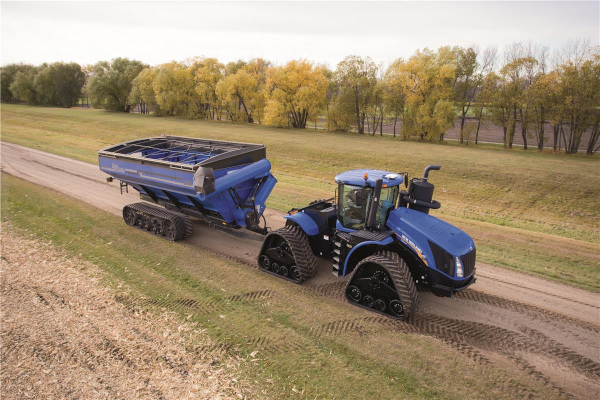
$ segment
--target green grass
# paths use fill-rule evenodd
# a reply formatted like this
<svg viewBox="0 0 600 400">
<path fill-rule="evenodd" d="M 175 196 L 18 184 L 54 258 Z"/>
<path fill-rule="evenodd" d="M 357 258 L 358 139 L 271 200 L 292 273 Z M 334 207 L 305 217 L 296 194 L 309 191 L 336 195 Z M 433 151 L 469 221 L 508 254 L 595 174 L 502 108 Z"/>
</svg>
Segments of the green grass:
<svg viewBox="0 0 600 400">
<path fill-rule="evenodd" d="M 228 354 L 245 358 L 240 374 L 271 398 L 342 399 L 431 399 L 495 398 L 508 399 L 523 397 L 523 390 L 533 390 L 538 397 L 553 398 L 555 394 L 538 382 L 518 371 L 507 370 L 503 367 L 477 363 L 443 343 L 429 337 L 402 333 L 392 329 L 380 329 L 367 336 L 351 331 L 335 335 L 315 336 L 311 332 L 326 322 L 373 315 L 345 303 L 313 294 L 296 285 L 273 278 L 252 268 L 222 260 L 201 249 L 184 243 L 172 243 L 126 226 L 119 218 L 61 194 L 8 175 L 2 175 L 2 220 L 18 230 L 26 232 L 62 248 L 70 254 L 90 261 L 107 273 L 105 283 L 115 288 L 127 287 L 127 295 L 118 297 L 119 301 L 134 307 L 157 304 L 199 323 L 212 340 L 229 348 Z M 273 291 L 273 296 L 233 302 L 224 300 L 229 296 L 266 289 Z M 192 299 L 204 304 L 216 304 L 222 307 L 176 307 L 178 299 Z M 261 337 L 271 340 L 270 345 L 280 350 L 269 353 L 255 343 Z"/>
<path fill-rule="evenodd" d="M 97 164 L 97 150 L 109 145 L 137 138 L 165 134 L 264 143 L 278 183 L 268 203 L 268 207 L 282 211 L 304 205 L 316 198 L 332 197 L 335 188 L 332 177 L 343 170 L 358 168 L 375 168 L 409 172 L 411 176 L 420 176 L 427 164 L 442 164 L 442 171 L 432 173 L 431 181 L 436 184 L 435 198 L 442 202 L 442 208 L 434 214 L 455 224 L 473 236 L 478 247 L 478 260 L 600 292 L 600 158 L 579 155 L 569 156 L 516 149 L 508 152 L 495 145 L 464 147 L 457 144 L 436 144 L 402 141 L 397 138 L 271 128 L 262 126 L 112 113 L 99 110 L 46 108 L 2 104 L 2 140 L 35 148 Z"/>
</svg>

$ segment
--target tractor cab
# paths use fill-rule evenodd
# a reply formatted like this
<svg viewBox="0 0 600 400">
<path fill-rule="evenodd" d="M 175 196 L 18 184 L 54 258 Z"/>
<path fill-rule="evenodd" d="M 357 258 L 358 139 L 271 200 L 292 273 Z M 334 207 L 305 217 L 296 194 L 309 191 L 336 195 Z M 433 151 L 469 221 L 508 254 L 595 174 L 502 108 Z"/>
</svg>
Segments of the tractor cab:
<svg viewBox="0 0 600 400">
<path fill-rule="evenodd" d="M 406 175 L 378 170 L 366 170 L 362 169 L 347 171 L 336 176 L 335 181 L 338 185 L 337 212 L 338 210 L 336 227 L 340 230 L 347 232 L 364 229 L 385 229 L 386 222 L 389 212 L 397 207 L 400 190 L 398 186 L 406 181 Z"/>
</svg>

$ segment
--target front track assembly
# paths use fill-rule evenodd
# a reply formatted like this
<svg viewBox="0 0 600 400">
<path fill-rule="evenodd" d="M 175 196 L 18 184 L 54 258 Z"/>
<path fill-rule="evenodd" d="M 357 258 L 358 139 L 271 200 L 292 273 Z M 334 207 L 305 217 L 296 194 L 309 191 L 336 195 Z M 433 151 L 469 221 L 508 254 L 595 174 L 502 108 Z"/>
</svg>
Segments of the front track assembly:
<svg viewBox="0 0 600 400">
<path fill-rule="evenodd" d="M 316 273 L 316 261 L 306 235 L 301 229 L 296 226 L 286 226 L 267 235 L 263 243 L 258 259 L 259 268 L 264 271 L 295 283 L 301 283 L 311 278 Z"/>
<path fill-rule="evenodd" d="M 409 269 L 404 260 L 395 253 L 387 251 L 382 251 L 366 258 L 358 264 L 351 275 L 345 291 L 346 297 L 350 303 L 400 320 L 405 320 L 416 311 L 418 303 L 417 290 Z"/>
<path fill-rule="evenodd" d="M 123 208 L 123 218 L 127 225 L 136 227 L 143 230 L 153 233 L 154 235 L 164 237 L 171 241 L 176 241 L 185 239 L 191 236 L 193 231 L 192 223 L 188 216 L 181 213 L 161 208 L 144 203 L 134 203 L 128 205 Z"/>
</svg>

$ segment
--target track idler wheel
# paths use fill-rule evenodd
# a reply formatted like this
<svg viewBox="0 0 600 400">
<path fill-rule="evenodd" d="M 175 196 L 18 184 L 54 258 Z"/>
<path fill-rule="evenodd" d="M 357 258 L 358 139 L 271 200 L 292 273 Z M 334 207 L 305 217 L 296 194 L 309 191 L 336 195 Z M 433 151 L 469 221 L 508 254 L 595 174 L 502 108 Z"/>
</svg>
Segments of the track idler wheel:
<svg viewBox="0 0 600 400">
<path fill-rule="evenodd" d="M 404 260 L 395 253 L 388 251 L 381 251 L 362 260 L 355 268 L 346 287 L 345 294 L 349 302 L 355 305 L 402 320 L 406 319 L 416 311 L 418 300 L 416 287 L 409 269 Z"/>
<path fill-rule="evenodd" d="M 259 254 L 258 263 L 260 269 L 296 283 L 301 283 L 311 278 L 316 273 L 316 261 L 309 243 L 308 238 L 304 232 L 298 226 L 287 226 L 270 233 L 266 236 Z"/>
</svg>

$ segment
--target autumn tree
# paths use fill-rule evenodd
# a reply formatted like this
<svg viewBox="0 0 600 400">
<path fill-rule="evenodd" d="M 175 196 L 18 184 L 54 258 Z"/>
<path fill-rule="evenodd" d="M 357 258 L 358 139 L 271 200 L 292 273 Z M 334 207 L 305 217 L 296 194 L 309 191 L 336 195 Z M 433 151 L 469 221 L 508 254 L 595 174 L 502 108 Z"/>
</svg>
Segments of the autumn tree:
<svg viewBox="0 0 600 400">
<path fill-rule="evenodd" d="M 452 126 L 454 119 L 454 112 L 452 99 L 453 95 L 453 84 L 455 77 L 455 67 L 452 62 L 452 54 L 449 48 L 440 48 L 437 52 L 427 49 L 420 51 L 406 61 L 400 60 L 391 65 L 397 82 L 405 95 L 405 109 L 403 125 L 403 133 L 405 137 L 416 135 L 422 140 L 442 140 L 445 131 Z"/>
<path fill-rule="evenodd" d="M 225 69 L 226 73 L 225 77 L 216 85 L 216 91 L 220 106 L 224 109 L 229 119 L 233 121 L 243 121 L 251 123 L 255 121 L 261 123 L 263 117 L 266 104 L 265 94 L 266 78 L 266 72 L 270 66 L 269 61 L 258 58 L 245 62 L 239 61 L 235 63 L 228 63 Z"/>
<path fill-rule="evenodd" d="M 158 116 L 160 113 L 160 109 L 157 102 L 154 87 L 154 82 L 158 72 L 158 68 L 144 68 L 132 82 L 132 89 L 128 98 L 131 105 L 133 106 L 137 105 L 141 113 L 146 114 L 153 112 Z"/>
<path fill-rule="evenodd" d="M 219 98 L 226 109 L 231 120 L 238 121 L 244 120 L 250 123 L 254 122 L 253 109 L 251 105 L 252 101 L 256 95 L 257 81 L 252 75 L 243 69 L 239 69 L 237 72 L 226 77 L 217 84 L 216 89 Z"/>
<path fill-rule="evenodd" d="M 559 99 L 556 110 L 556 116 L 561 122 L 562 137 L 566 153 L 576 153 L 579 149 L 582 137 L 587 130 L 591 130 L 591 136 L 586 150 L 587 154 L 592 154 L 599 149 L 595 146 L 598 139 L 598 127 L 600 115 L 600 52 L 598 48 L 590 49 L 590 54 L 585 59 L 577 60 L 567 60 L 557 68 Z"/>
<path fill-rule="evenodd" d="M 399 72 L 403 71 L 398 67 L 405 62 L 401 59 L 398 59 L 388 68 L 380 84 L 382 88 L 382 95 L 385 106 L 388 113 L 393 116 L 394 120 L 393 127 L 393 136 L 396 137 L 396 126 L 399 119 L 403 120 L 405 110 L 406 94 L 401 79 L 404 76 Z"/>
<path fill-rule="evenodd" d="M 218 97 L 216 88 L 218 83 L 225 76 L 225 66 L 215 58 L 207 58 L 199 61 L 195 74 L 195 83 L 196 91 L 200 97 L 204 107 L 203 111 L 204 117 L 212 119 L 218 118 L 219 114 L 220 103 Z"/>
<path fill-rule="evenodd" d="M 455 100 L 460 110 L 460 135 L 459 140 L 463 144 L 467 116 L 475 102 L 480 91 L 486 74 L 493 69 L 497 51 L 495 47 L 491 46 L 487 48 L 482 52 L 475 46 L 467 48 L 453 48 L 456 70 L 454 85 L 454 90 Z M 477 135 L 480 126 L 481 114 L 484 108 L 479 106 L 478 111 Z"/>
<path fill-rule="evenodd" d="M 94 106 L 104 108 L 108 110 L 129 112 L 131 107 L 128 97 L 132 89 L 133 81 L 142 70 L 147 66 L 139 61 L 122 58 L 117 58 L 110 61 L 101 61 L 94 65 L 91 75 L 86 86 L 91 99 Z"/>
<path fill-rule="evenodd" d="M 204 111 L 204 104 L 196 89 L 195 75 L 198 65 L 193 61 L 184 63 L 174 62 L 167 63 L 158 67 L 153 83 L 153 87 L 157 104 L 162 112 L 169 115 L 188 117 L 201 117 Z"/>
<path fill-rule="evenodd" d="M 317 67 L 305 60 L 294 60 L 281 67 L 272 67 L 267 71 L 266 90 L 267 105 L 265 111 L 265 123 L 277 126 L 285 126 L 289 123 L 292 127 L 304 129 L 309 118 L 318 114 L 325 106 L 328 83 L 323 68 Z"/>
<path fill-rule="evenodd" d="M 353 115 L 357 128 L 358 133 L 364 134 L 365 130 L 365 122 L 367 115 L 368 108 L 372 102 L 377 84 L 377 74 L 379 67 L 368 57 L 363 58 L 358 56 L 348 56 L 338 64 L 334 78 L 339 89 L 339 102 L 336 107 L 340 113 Z"/>
</svg>

